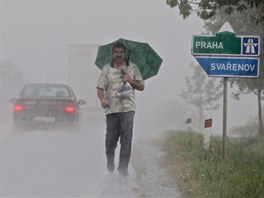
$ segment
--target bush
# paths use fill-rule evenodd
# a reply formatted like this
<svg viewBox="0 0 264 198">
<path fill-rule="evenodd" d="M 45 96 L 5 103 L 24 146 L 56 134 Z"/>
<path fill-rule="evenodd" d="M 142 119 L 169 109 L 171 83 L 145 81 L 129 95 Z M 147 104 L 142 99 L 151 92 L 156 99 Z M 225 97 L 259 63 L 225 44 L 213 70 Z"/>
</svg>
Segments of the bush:
<svg viewBox="0 0 264 198">
<path fill-rule="evenodd" d="M 165 140 L 163 143 L 163 147 L 166 153 L 167 166 L 166 166 L 173 180 L 171 181 L 176 181 L 181 187 L 185 195 L 191 197 L 238 197 L 242 198 L 255 197 L 264 197 L 264 171 L 263 167 L 264 161 L 264 139 L 258 137 L 236 138 L 228 139 L 227 148 L 227 157 L 224 161 L 222 158 L 222 138 L 218 137 L 211 137 L 211 150 L 204 150 L 202 146 L 202 135 L 194 132 L 178 131 L 167 131 Z"/>
</svg>

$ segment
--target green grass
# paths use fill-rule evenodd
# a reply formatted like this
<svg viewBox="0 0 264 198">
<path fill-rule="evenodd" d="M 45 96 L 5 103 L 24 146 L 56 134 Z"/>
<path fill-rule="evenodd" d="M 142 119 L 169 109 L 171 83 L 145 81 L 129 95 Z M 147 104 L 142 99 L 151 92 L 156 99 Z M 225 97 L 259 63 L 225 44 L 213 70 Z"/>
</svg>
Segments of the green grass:
<svg viewBox="0 0 264 198">
<path fill-rule="evenodd" d="M 243 198 L 264 197 L 264 138 L 254 137 L 228 139 L 226 150 L 227 150 L 227 155 L 226 160 L 222 159 L 222 137 L 211 137 L 211 148 L 208 150 L 203 149 L 202 144 L 202 135 L 194 132 L 178 131 L 167 131 L 166 136 L 162 144 L 164 150 L 166 154 L 165 160 L 162 165 L 166 167 L 171 177 L 171 181 L 180 186 L 184 197 L 191 197 L 200 198 L 210 197 L 214 198 L 218 197 L 231 198 Z"/>
</svg>

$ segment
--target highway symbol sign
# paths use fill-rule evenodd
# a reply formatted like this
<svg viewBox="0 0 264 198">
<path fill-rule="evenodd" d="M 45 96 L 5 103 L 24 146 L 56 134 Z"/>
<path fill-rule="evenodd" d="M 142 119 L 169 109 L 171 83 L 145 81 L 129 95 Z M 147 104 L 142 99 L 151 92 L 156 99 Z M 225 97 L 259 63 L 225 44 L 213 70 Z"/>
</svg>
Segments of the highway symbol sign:
<svg viewBox="0 0 264 198">
<path fill-rule="evenodd" d="M 258 57 L 259 53 L 259 37 L 246 36 L 242 38 L 242 50 L 243 48 L 242 53 L 244 55 L 257 55 Z"/>
<path fill-rule="evenodd" d="M 259 60 L 258 58 L 250 57 L 215 57 L 199 56 L 195 56 L 196 59 L 202 67 L 207 74 L 208 76 L 237 77 L 258 77 L 259 73 Z"/>
<path fill-rule="evenodd" d="M 194 56 L 197 55 L 208 55 L 213 56 L 211 55 L 224 56 L 259 56 L 260 52 L 260 38 L 257 36 L 236 36 L 234 33 L 226 31 L 225 32 L 221 32 L 216 34 L 217 35 L 194 35 L 192 39 L 192 53 Z"/>
</svg>

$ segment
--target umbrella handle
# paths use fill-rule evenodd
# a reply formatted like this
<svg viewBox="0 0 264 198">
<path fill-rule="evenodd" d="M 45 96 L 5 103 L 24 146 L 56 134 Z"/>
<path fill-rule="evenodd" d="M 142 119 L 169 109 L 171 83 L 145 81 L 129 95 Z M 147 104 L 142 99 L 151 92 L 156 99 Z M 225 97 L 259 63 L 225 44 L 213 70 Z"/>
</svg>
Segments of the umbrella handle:
<svg viewBox="0 0 264 198">
<path fill-rule="evenodd" d="M 125 75 L 126 73 L 124 69 L 119 70 L 121 71 L 121 74 Z M 125 82 L 122 82 L 122 85 L 125 85 Z"/>
<path fill-rule="evenodd" d="M 121 74 L 125 75 L 126 73 L 124 69 L 121 69 Z"/>
<path fill-rule="evenodd" d="M 129 66 L 130 57 L 131 53 L 131 51 L 128 51 L 126 61 L 127 66 Z"/>
</svg>

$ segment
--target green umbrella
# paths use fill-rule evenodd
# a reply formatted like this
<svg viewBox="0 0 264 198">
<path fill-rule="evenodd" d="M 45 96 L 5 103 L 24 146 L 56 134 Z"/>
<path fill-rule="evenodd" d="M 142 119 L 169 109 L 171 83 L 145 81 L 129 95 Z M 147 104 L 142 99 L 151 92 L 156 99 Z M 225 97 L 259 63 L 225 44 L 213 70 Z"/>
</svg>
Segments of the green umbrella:
<svg viewBox="0 0 264 198">
<path fill-rule="evenodd" d="M 104 65 L 111 62 L 112 60 L 112 48 L 115 43 L 120 42 L 124 44 L 126 47 L 130 62 L 131 61 L 137 65 L 141 73 L 143 79 L 145 80 L 157 74 L 159 70 L 160 66 L 162 62 L 162 58 L 154 51 L 148 43 L 144 43 L 135 41 L 128 40 L 120 38 L 112 43 L 100 46 L 99 47 L 97 55 L 95 62 L 96 66 L 100 69 L 102 69 Z"/>
</svg>

